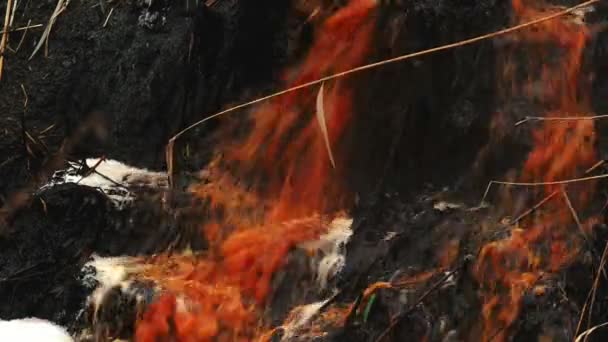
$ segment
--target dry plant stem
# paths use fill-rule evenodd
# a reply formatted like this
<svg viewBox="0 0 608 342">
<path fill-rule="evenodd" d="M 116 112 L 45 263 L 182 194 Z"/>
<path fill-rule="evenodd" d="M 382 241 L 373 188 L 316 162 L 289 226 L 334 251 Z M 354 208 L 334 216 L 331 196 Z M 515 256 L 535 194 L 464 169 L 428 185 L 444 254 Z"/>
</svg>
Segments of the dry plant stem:
<svg viewBox="0 0 608 342">
<path fill-rule="evenodd" d="M 524 123 L 531 121 L 573 121 L 588 120 L 592 120 L 607 119 L 608 115 L 599 115 L 595 116 L 583 116 L 561 117 L 538 117 L 528 116 L 523 119 L 515 124 L 516 127 Z"/>
<path fill-rule="evenodd" d="M 583 307 L 581 311 L 574 336 L 577 336 L 580 329 L 582 325 L 582 322 L 588 306 L 592 293 L 592 291 L 589 291 L 584 303 Z"/>
<path fill-rule="evenodd" d="M 600 175 L 570 179 L 558 181 L 544 182 L 515 182 L 497 181 L 493 180 L 489 182 L 480 204 L 480 207 L 486 203 L 485 201 L 493 184 L 505 185 L 514 186 L 524 186 L 529 187 L 550 185 L 567 184 L 587 181 L 608 178 L 608 174 L 602 174 Z"/>
<path fill-rule="evenodd" d="M 606 278 L 605 269 L 604 270 L 606 259 L 606 246 L 600 262 L 600 266 L 594 280 L 594 284 L 592 290 L 592 294 L 587 319 L 587 330 L 589 330 L 591 323 L 595 301 L 597 293 L 597 289 L 599 285 L 600 273 L 604 274 L 605 279 Z M 583 340 L 586 342 L 588 337 Z"/>
<path fill-rule="evenodd" d="M 2 79 L 5 51 L 8 41 L 8 33 L 10 25 L 11 11 L 13 7 L 12 4 L 12 0 L 8 0 L 5 15 L 4 25 L 2 37 L 0 41 L 0 82 Z"/>
<path fill-rule="evenodd" d="M 96 163 L 96 164 L 87 171 L 83 177 L 76 182 L 76 184 L 78 184 L 85 178 L 89 176 L 94 172 L 96 171 L 96 170 L 103 161 L 105 161 L 105 156 L 102 156 Z M 84 165 L 81 165 L 81 167 L 89 167 L 87 166 L 85 161 Z"/>
<path fill-rule="evenodd" d="M 58 0 L 56 7 L 48 22 L 44 32 L 43 33 L 34 50 L 29 58 L 30 61 L 47 41 L 48 43 L 48 38 L 51 30 L 57 18 L 63 11 L 65 9 L 64 4 L 65 0 Z"/>
<path fill-rule="evenodd" d="M 43 26 L 44 25 L 40 24 L 31 25 L 31 20 L 30 18 L 27 25 L 22 27 L 0 31 L 1 34 L 8 33 L 10 33 L 22 31 L 26 31 L 33 28 L 38 28 Z"/>
<path fill-rule="evenodd" d="M 324 85 L 322 83 L 318 93 L 316 102 L 317 118 L 323 137 L 328 154 L 332 166 L 335 170 L 336 167 L 331 147 L 329 139 L 327 126 L 326 121 L 326 117 L 324 107 Z"/>
<path fill-rule="evenodd" d="M 585 342 L 591 334 L 596 330 L 602 328 L 606 326 L 608 326 L 608 322 L 607 322 L 600 324 L 593 327 L 585 331 L 578 336 L 575 340 L 575 342 L 581 342 L 581 340 L 583 337 Z"/>
<path fill-rule="evenodd" d="M 12 27 L 13 25 L 15 15 L 18 5 L 18 0 L 14 0 L 13 8 L 12 9 L 10 18 L 9 23 L 9 27 Z"/>
<path fill-rule="evenodd" d="M 20 86 L 22 90 L 24 97 L 24 103 L 23 105 L 24 109 L 27 108 L 28 102 L 28 96 L 24 85 L 22 84 L 20 84 Z"/>
<path fill-rule="evenodd" d="M 596 291 L 599 284 L 600 274 L 601 274 L 600 270 L 604 270 L 604 267 L 606 262 L 606 258 L 608 254 L 608 243 L 606 243 L 602 256 L 598 270 L 596 274 L 592 288 L 590 291 L 582 311 L 580 316 L 575 335 L 578 335 L 578 333 L 582 324 L 582 321 L 586 312 L 587 304 L 590 297 L 591 299 L 591 303 L 588 310 L 589 314 L 589 319 L 591 317 L 596 294 Z"/>
<path fill-rule="evenodd" d="M 591 240 L 585 232 L 579 217 L 571 202 L 571 201 L 565 189 L 563 189 L 562 192 L 565 201 L 579 230 L 586 242 L 590 251 L 597 260 L 601 260 L 596 251 L 593 245 Z M 607 280 L 608 276 L 603 268 L 601 270 Z"/>
<path fill-rule="evenodd" d="M 289 93 L 323 83 L 327 81 L 343 77 L 352 74 L 390 64 L 434 53 L 472 44 L 521 30 L 565 15 L 573 12 L 580 8 L 599 2 L 601 0 L 589 0 L 579 4 L 568 8 L 550 15 L 546 16 L 504 29 L 475 37 L 457 42 L 403 55 L 373 63 L 364 65 L 292 87 L 251 101 L 234 106 L 214 114 L 208 116 L 192 124 L 179 132 L 169 140 L 166 150 L 167 165 L 169 176 L 169 183 L 173 184 L 172 178 L 173 162 L 173 149 L 175 142 L 181 135 L 205 122 L 228 113 Z"/>
<path fill-rule="evenodd" d="M 566 191 L 564 190 L 561 191 L 564 197 L 564 199 L 570 211 L 575 222 L 581 233 L 587 241 L 587 243 L 591 244 L 591 242 L 585 232 L 579 217 L 573 206 L 569 197 Z"/>
<path fill-rule="evenodd" d="M 382 342 L 394 328 L 398 324 L 400 320 L 406 317 L 421 303 L 433 292 L 437 289 L 449 278 L 463 267 L 465 263 L 464 262 L 459 265 L 450 271 L 446 273 L 443 277 L 434 284 L 423 294 L 419 298 L 415 303 L 411 305 L 408 309 L 403 312 L 399 313 L 392 317 L 389 325 L 380 335 L 376 340 L 376 342 Z"/>
<path fill-rule="evenodd" d="M 601 160 L 599 161 L 591 167 L 585 171 L 585 174 L 588 174 L 592 172 L 601 166 L 606 162 L 605 160 Z"/>
<path fill-rule="evenodd" d="M 114 7 L 112 7 L 109 12 L 109 13 L 106 18 L 104 22 L 102 27 L 105 28 L 107 25 L 112 14 L 114 10 Z"/>
<path fill-rule="evenodd" d="M 18 52 L 24 41 L 27 34 L 29 28 L 32 28 L 37 26 L 41 26 L 43 25 L 38 25 L 30 26 L 31 20 L 32 19 L 28 20 L 28 24 L 25 28 L 20 40 L 15 50 L 15 52 Z"/>
<path fill-rule="evenodd" d="M 511 224 L 516 224 L 524 218 L 539 208 L 552 198 L 558 193 L 558 191 L 554 191 L 532 207 L 527 210 L 516 218 L 516 219 L 511 222 Z"/>
</svg>

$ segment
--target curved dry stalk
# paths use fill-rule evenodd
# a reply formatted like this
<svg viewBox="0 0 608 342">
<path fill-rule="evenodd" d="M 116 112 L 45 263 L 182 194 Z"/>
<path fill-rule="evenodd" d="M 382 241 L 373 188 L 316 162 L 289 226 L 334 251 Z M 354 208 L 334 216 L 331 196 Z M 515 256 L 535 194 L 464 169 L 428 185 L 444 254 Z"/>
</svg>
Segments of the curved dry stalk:
<svg viewBox="0 0 608 342">
<path fill-rule="evenodd" d="M 583 338 L 586 340 L 590 334 L 594 332 L 594 331 L 603 327 L 608 326 L 608 322 L 607 322 L 600 324 L 593 327 L 585 331 L 576 337 L 575 342 L 579 342 L 584 341 Z"/>
<path fill-rule="evenodd" d="M 316 105 L 316 114 L 326 147 L 332 167 L 335 169 L 336 166 L 330 144 L 327 127 L 324 106 L 324 83 L 322 83 L 317 96 Z"/>
<path fill-rule="evenodd" d="M 57 18 L 66 8 L 70 0 L 58 0 L 56 7 L 48 22 L 46 27 L 32 54 L 30 55 L 29 60 L 31 60 L 45 43 L 48 42 L 48 38 L 50 34 L 52 28 Z"/>
<path fill-rule="evenodd" d="M 0 81 L 2 78 L 2 74 L 4 61 L 4 57 L 5 51 L 8 41 L 8 35 L 10 24 L 11 12 L 13 8 L 12 4 L 12 0 L 8 0 L 5 15 L 4 25 L 3 32 L 0 42 Z"/>
<path fill-rule="evenodd" d="M 402 55 L 377 62 L 364 65 L 315 80 L 291 87 L 254 100 L 237 105 L 208 116 L 194 123 L 175 134 L 169 141 L 166 150 L 173 149 L 175 142 L 181 135 L 205 122 L 215 118 L 237 110 L 243 108 L 302 89 L 323 83 L 327 81 L 343 77 L 352 74 L 390 64 L 434 53 L 472 44 L 500 36 L 508 34 L 569 14 L 579 9 L 598 2 L 601 0 L 589 0 L 555 13 L 534 20 L 500 30 L 457 42 Z M 172 157 L 166 160 L 168 169 L 173 169 L 173 150 L 165 152 L 166 158 Z M 173 175 L 169 173 L 170 184 Z"/>
<path fill-rule="evenodd" d="M 489 182 L 481 201 L 480 207 L 483 207 L 486 202 L 485 201 L 493 184 L 505 185 L 514 186 L 524 186 L 529 187 L 551 185 L 567 184 L 607 178 L 608 178 L 608 174 L 602 174 L 600 175 L 570 179 L 558 181 L 542 182 L 517 182 L 497 181 L 493 180 Z"/>
<path fill-rule="evenodd" d="M 588 294 L 579 319 L 576 330 L 575 335 L 577 334 L 581 327 L 584 316 L 587 311 L 588 305 L 591 301 L 591 307 L 588 312 L 591 317 L 593 302 L 594 304 L 597 287 L 599 286 L 599 281 L 600 275 L 604 269 L 606 261 L 606 257 L 608 256 L 608 243 L 606 243 L 598 269 L 598 270 L 594 279 L 593 285 Z M 582 333 L 580 336 L 586 333 Z"/>
<path fill-rule="evenodd" d="M 528 116 L 514 124 L 518 126 L 527 122 L 532 121 L 572 121 L 589 120 L 593 120 L 608 119 L 608 115 L 597 115 L 593 116 L 578 116 L 556 117 L 548 117 Z"/>
</svg>

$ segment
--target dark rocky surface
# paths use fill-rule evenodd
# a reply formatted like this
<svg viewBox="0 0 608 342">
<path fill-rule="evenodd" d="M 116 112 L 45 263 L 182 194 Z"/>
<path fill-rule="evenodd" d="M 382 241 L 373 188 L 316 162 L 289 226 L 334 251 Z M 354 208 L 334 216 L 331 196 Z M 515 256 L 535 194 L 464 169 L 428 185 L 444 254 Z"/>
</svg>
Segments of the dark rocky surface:
<svg viewBox="0 0 608 342">
<path fill-rule="evenodd" d="M 293 15 L 290 1 L 272 0 L 255 1 L 219 0 L 207 7 L 194 2 L 130 1 L 94 6 L 87 2 L 73 0 L 52 29 L 46 58 L 42 49 L 32 60 L 28 59 L 42 30 L 29 30 L 17 52 L 7 52 L 0 98 L 0 205 L 29 181 L 51 175 L 43 166 L 92 113 L 101 131 L 78 140 L 69 155 L 73 158 L 104 155 L 138 166 L 164 170 L 164 148 L 169 138 L 187 125 L 231 103 L 258 95 L 274 87 L 283 67 L 298 60 L 311 40 L 311 28 L 302 14 Z M 458 259 L 475 256 L 484 237 L 476 235 L 475 226 L 506 214 L 487 210 L 471 212 L 465 210 L 478 204 L 487 180 L 518 168 L 530 147 L 530 127 L 513 128 L 516 120 L 535 113 L 534 104 L 518 99 L 503 104 L 495 95 L 497 54 L 505 43 L 498 39 L 392 65 L 353 77 L 358 86 L 355 126 L 346 139 L 360 154 L 348 163 L 349 181 L 359 194 L 361 204 L 353 212 L 356 232 L 348 246 L 347 264 L 339 282 L 341 293 L 336 300 L 351 303 L 372 281 L 389 279 L 405 265 L 412 274 L 438 265 L 434 253 L 452 240 L 459 240 Z M 104 255 L 146 254 L 195 240 L 197 213 L 186 194 L 161 192 L 143 195 L 134 207 L 119 213 L 97 189 L 66 184 L 39 193 L 10 216 L 8 231 L 0 240 L 0 319 L 36 316 L 67 325 L 72 324 L 89 291 L 82 284 L 80 270 L 92 252 Z M 498 0 L 468 1 L 439 1 L 419 0 L 407 3 L 387 2 L 379 17 L 372 61 L 452 42 L 501 28 L 508 23 L 509 2 Z M 433 293 L 427 302 L 400 323 L 391 336 L 396 340 L 429 335 L 431 341 L 445 340 L 454 326 L 474 328 L 480 308 L 469 263 L 456 272 L 454 284 Z M 561 278 L 547 279 L 548 296 L 528 298 L 515 340 L 535 339 L 539 334 L 561 336 L 558 328 L 575 319 L 590 287 L 594 265 L 580 262 L 564 271 Z M 374 341 L 387 326 L 387 316 L 402 309 L 391 293 L 381 295 L 367 322 L 355 316 L 344 329 L 330 334 L 329 338 L 346 341 Z M 195 129 L 178 142 L 179 171 L 200 170 L 213 152 L 215 122 Z M 598 114 L 606 110 L 608 33 L 601 31 L 591 39 L 585 61 L 594 69 L 593 104 Z M 51 1 L 30 1 L 17 11 L 16 26 L 46 22 L 56 4 Z M 284 282 L 279 284 L 271 317 L 276 324 L 294 302 Z M 463 202 L 463 208 L 444 212 L 433 209 L 436 201 L 456 198 Z M 494 135 L 492 115 L 498 111 L 508 114 L 501 135 Z M 605 295 L 595 304 L 594 321 L 605 320 Z M 599 123 L 600 154 L 606 155 L 606 123 Z M 308 274 L 287 274 L 281 278 L 306 285 Z M 23 32 L 10 33 L 11 47 L 15 50 Z M 605 5 L 599 5 L 595 20 L 602 21 L 606 14 Z M 605 235 L 592 236 L 599 249 L 603 248 Z M 298 255 L 292 255 L 289 266 L 304 264 Z M 423 286 L 409 294 L 417 299 L 427 288 Z M 563 301 L 559 289 L 566 289 L 572 301 Z M 204 249 L 204 241 L 198 240 L 193 249 Z M 156 231 L 150 236 L 148 227 L 153 224 Z M 161 205 L 169 197 L 170 206 Z"/>
</svg>

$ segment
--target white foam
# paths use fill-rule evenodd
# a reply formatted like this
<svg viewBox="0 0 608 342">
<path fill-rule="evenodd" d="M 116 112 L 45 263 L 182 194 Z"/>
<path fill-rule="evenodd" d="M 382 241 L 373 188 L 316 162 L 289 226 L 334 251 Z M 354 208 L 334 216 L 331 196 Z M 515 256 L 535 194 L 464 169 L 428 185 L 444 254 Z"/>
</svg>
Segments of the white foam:
<svg viewBox="0 0 608 342">
<path fill-rule="evenodd" d="M 322 253 L 322 257 L 318 265 L 316 277 L 318 285 L 322 289 L 326 288 L 329 280 L 341 271 L 345 263 L 345 247 L 353 232 L 351 228 L 353 222 L 353 218 L 344 217 L 340 217 L 335 219 L 331 222 L 327 233 L 323 235 L 316 241 L 308 242 L 300 246 L 310 250 L 316 250 Z"/>
<path fill-rule="evenodd" d="M 289 320 L 287 324 L 283 326 L 284 333 L 281 341 L 289 341 L 296 337 L 301 329 L 304 328 L 319 311 L 328 301 L 329 299 L 301 306 L 294 309 L 290 314 Z"/>
<path fill-rule="evenodd" d="M 68 169 L 55 172 L 48 184 L 44 185 L 41 189 L 44 189 L 54 185 L 68 183 L 74 183 L 97 188 L 104 192 L 117 206 L 122 207 L 134 200 L 134 196 L 128 187 L 135 186 L 145 186 L 159 188 L 166 188 L 168 185 L 168 177 L 166 173 L 160 172 L 156 172 L 145 169 L 130 166 L 115 160 L 108 159 L 102 160 L 98 158 L 90 158 L 85 161 L 87 166 L 95 171 L 85 176 L 78 174 L 81 165 L 74 163 L 70 163 Z"/>
<path fill-rule="evenodd" d="M 91 267 L 95 269 L 96 273 L 94 277 L 99 283 L 101 287 L 112 287 L 118 285 L 127 278 L 128 275 L 138 270 L 140 267 L 136 266 L 135 259 L 131 257 L 101 257 L 97 255 L 93 255 L 92 260 L 86 263 L 84 267 Z"/>
<path fill-rule="evenodd" d="M 92 277 L 100 284 L 90 296 L 88 300 L 90 305 L 94 307 L 93 320 L 96 321 L 97 313 L 100 306 L 107 292 L 114 287 L 119 286 L 124 290 L 129 287 L 128 276 L 140 270 L 142 267 L 137 265 L 133 257 L 100 257 L 93 254 L 93 259 L 86 264 L 85 267 L 91 267 L 95 269 L 95 275 L 87 275 L 87 277 Z M 85 277 L 85 281 L 90 280 Z"/>
<path fill-rule="evenodd" d="M 44 342 L 74 342 L 74 340 L 67 332 L 64 328 L 45 320 L 34 318 L 27 318 L 18 320 L 4 321 L 0 320 L 0 341 L 13 342 L 33 342 L 37 341 Z"/>
</svg>

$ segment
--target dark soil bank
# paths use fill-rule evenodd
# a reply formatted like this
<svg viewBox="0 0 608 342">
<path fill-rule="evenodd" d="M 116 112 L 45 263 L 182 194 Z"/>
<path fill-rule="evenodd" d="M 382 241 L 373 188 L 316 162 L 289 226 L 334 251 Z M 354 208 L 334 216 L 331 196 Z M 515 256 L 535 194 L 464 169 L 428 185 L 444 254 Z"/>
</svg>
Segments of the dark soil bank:
<svg viewBox="0 0 608 342">
<path fill-rule="evenodd" d="M 150 169 L 165 170 L 164 149 L 169 138 L 188 125 L 224 107 L 276 89 L 283 68 L 298 61 L 309 45 L 314 31 L 298 1 L 278 0 L 217 0 L 198 5 L 198 1 L 94 1 L 72 0 L 54 24 L 46 47 L 29 60 L 43 27 L 11 33 L 0 91 L 0 206 L 31 181 L 43 181 L 51 173 L 47 164 L 66 141 L 75 146 L 61 155 L 69 160 L 100 155 Z M 498 53 L 509 42 L 497 39 L 399 63 L 352 77 L 357 84 L 356 121 L 346 140 L 359 154 L 348 163 L 349 182 L 362 198 L 355 213 L 355 233 L 350 243 L 338 301 L 351 302 L 374 280 L 386 278 L 401 268 L 426 269 L 431 254 L 455 237 L 464 241 L 459 256 L 474 254 L 483 238 L 476 236 L 471 227 L 488 218 L 489 212 L 438 211 L 433 208 L 434 199 L 453 196 L 442 189 L 448 185 L 462 198 L 479 200 L 487 180 L 519 166 L 530 145 L 530 127 L 513 128 L 515 122 L 527 115 L 535 115 L 533 104 L 517 99 L 505 104 L 496 97 Z M 192 232 L 195 223 L 161 207 L 155 196 L 126 213 L 118 213 L 99 192 L 86 187 L 65 185 L 36 196 L 9 216 L 0 238 L 0 319 L 35 316 L 66 324 L 73 323 L 87 293 L 79 278 L 79 270 L 92 252 L 108 255 L 151 253 Z M 372 61 L 457 41 L 502 28 L 509 23 L 510 3 L 505 0 L 418 0 L 406 2 L 386 1 L 379 12 Z M 421 318 L 417 316 L 394 329 L 395 339 L 421 335 L 420 321 L 431 320 L 443 313 L 449 316 L 446 324 L 472 326 L 480 310 L 472 278 L 463 271 L 454 287 L 432 295 L 439 303 Z M 193 130 L 177 144 L 178 172 L 200 170 L 213 149 L 215 122 Z M 593 102 L 597 114 L 607 109 L 608 31 L 593 35 L 584 59 L 593 71 Z M 380 298 L 367 326 L 355 319 L 333 337 L 344 340 L 375 340 L 384 329 L 392 298 Z M 54 1 L 20 1 L 13 27 L 47 23 L 56 5 Z M 499 140 L 490 134 L 491 115 L 500 110 L 512 118 Z M 583 284 L 572 299 L 577 305 L 583 302 L 592 279 L 569 270 Z M 161 226 L 158 236 L 146 237 L 139 227 L 155 222 Z M 534 337 L 555 314 L 523 329 Z M 599 124 L 600 153 L 606 156 L 605 140 L 606 124 Z M 589 20 L 601 22 L 608 12 L 600 4 Z M 531 306 L 546 313 L 556 301 L 551 298 Z M 95 127 L 82 137 L 77 130 L 93 121 Z M 556 312 L 575 316 L 563 302 Z M 283 307 L 272 317 L 277 323 L 287 310 Z M 604 310 L 608 305 L 600 300 L 595 310 Z M 395 240 L 384 240 L 388 232 L 397 234 Z M 602 237 L 593 237 L 599 246 L 603 246 Z M 137 247 L 124 241 L 141 241 Z M 0 14 L 5 12 L 6 3 L 1 3 Z M 560 325 L 552 321 L 549 331 Z"/>
</svg>

